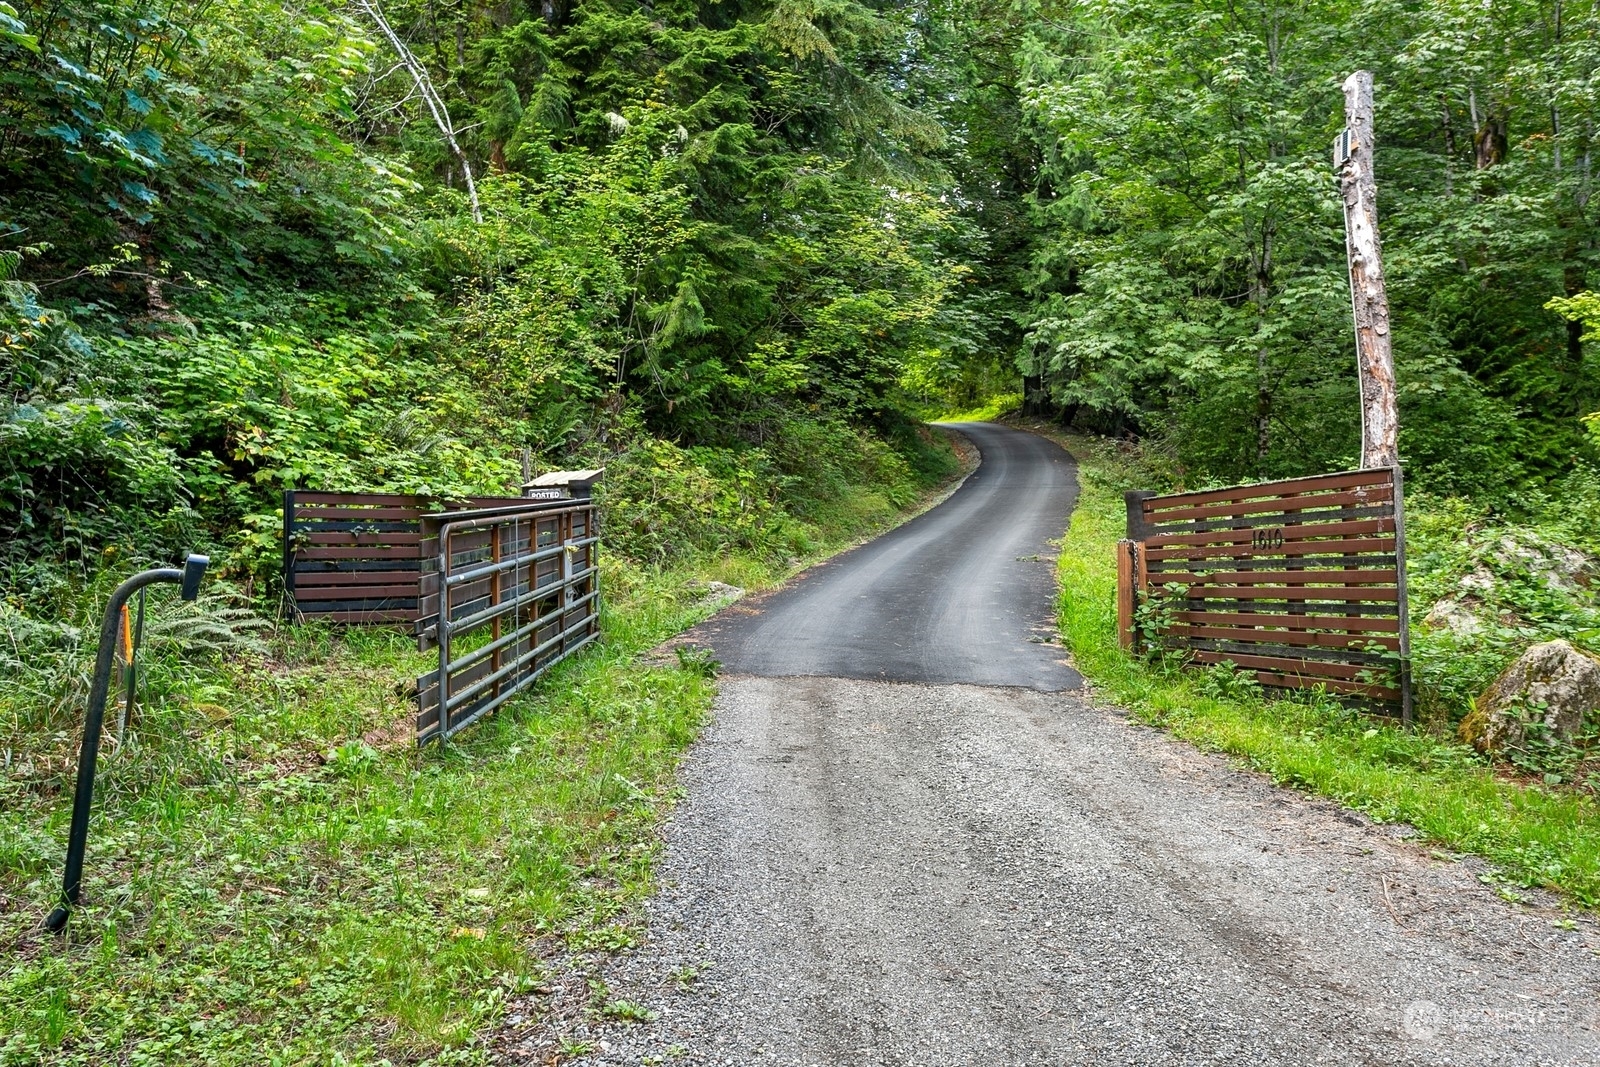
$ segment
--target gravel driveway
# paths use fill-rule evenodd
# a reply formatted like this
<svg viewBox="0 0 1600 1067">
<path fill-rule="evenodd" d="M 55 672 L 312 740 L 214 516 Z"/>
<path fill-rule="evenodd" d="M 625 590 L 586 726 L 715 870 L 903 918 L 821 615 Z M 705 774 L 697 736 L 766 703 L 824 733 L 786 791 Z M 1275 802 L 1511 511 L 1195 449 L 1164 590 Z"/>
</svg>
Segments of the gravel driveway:
<svg viewBox="0 0 1600 1067">
<path fill-rule="evenodd" d="M 645 943 L 550 992 L 588 1010 L 551 1011 L 542 1025 L 505 1035 L 508 1062 L 836 1065 L 1207 1064 L 1600 1064 L 1600 929 L 1586 916 L 1567 915 L 1547 901 L 1510 905 L 1477 880 L 1481 867 L 1429 852 L 1403 827 L 1372 825 L 1359 816 L 1282 788 L 1096 705 L 1022 637 L 1050 607 L 1023 588 L 995 647 L 950 651 L 927 680 L 878 681 L 857 645 L 828 648 L 825 634 L 851 630 L 806 622 L 829 597 L 790 592 L 706 631 L 742 670 L 722 680 L 713 723 L 684 766 L 685 799 L 668 828 Z M 760 677 L 762 615 L 802 612 L 768 634 L 812 624 L 810 654 L 845 663 L 853 678 L 788 668 L 786 676 Z M 950 675 L 990 675 L 1012 655 L 1024 657 L 1023 686 L 948 684 Z M 986 467 L 1013 439 L 978 427 Z M 922 576 L 901 564 L 899 581 L 947 582 L 947 570 Z M 841 557 L 827 581 L 838 578 L 871 552 Z M 1003 491 L 982 504 L 986 519 L 1002 518 Z M 1011 464 L 1011 478 L 1040 480 L 1037 465 Z M 1025 566 L 1008 545 L 993 566 Z M 965 584 L 992 581 L 967 570 Z"/>
</svg>

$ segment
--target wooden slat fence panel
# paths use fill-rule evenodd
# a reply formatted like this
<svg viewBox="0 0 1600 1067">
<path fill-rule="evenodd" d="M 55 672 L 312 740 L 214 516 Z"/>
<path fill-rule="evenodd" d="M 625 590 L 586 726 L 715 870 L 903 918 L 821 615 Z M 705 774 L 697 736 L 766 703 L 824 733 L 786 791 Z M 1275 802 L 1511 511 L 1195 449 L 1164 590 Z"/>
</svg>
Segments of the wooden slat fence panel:
<svg viewBox="0 0 1600 1067">
<path fill-rule="evenodd" d="M 1159 621 L 1161 644 L 1198 664 L 1231 663 L 1271 688 L 1325 687 L 1328 691 L 1395 708 L 1408 723 L 1411 719 L 1401 471 L 1385 468 L 1162 496 L 1144 492 L 1127 494 L 1128 538 L 1118 545 L 1118 619 L 1124 645 L 1136 644 L 1135 617 Z"/>
<path fill-rule="evenodd" d="M 420 584 L 425 570 L 424 562 L 436 551 L 422 535 L 421 522 L 425 515 L 473 509 L 524 507 L 529 503 L 520 497 L 482 497 L 446 502 L 413 495 L 393 494 L 287 491 L 284 500 L 284 582 L 296 618 L 317 618 L 346 625 L 414 623 L 422 616 Z"/>
</svg>

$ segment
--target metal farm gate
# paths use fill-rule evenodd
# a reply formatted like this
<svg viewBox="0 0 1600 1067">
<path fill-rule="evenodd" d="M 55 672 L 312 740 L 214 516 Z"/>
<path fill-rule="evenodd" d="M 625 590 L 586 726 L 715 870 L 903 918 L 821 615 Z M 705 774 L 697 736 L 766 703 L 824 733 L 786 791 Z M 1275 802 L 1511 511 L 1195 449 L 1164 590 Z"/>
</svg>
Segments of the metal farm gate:
<svg viewBox="0 0 1600 1067">
<path fill-rule="evenodd" d="M 1125 647 L 1137 643 L 1140 629 L 1157 631 L 1156 641 L 1198 664 L 1230 662 L 1270 688 L 1324 687 L 1327 691 L 1398 710 L 1406 723 L 1412 720 L 1400 469 L 1381 468 L 1166 496 L 1142 492 L 1127 493 L 1128 535 L 1118 546 L 1118 626 Z"/>
<path fill-rule="evenodd" d="M 548 499 L 486 497 L 448 504 L 408 495 L 288 492 L 284 504 L 284 582 L 296 619 L 321 619 L 346 625 L 410 623 L 423 650 L 438 648 L 440 666 L 417 680 L 417 743 L 445 739 L 526 688 L 549 667 L 599 636 L 598 512 L 583 483 L 578 498 Z"/>
<path fill-rule="evenodd" d="M 521 508 L 427 515 L 422 520 L 423 540 L 437 549 L 422 578 L 420 637 L 424 648 L 438 646 L 440 666 L 417 680 L 417 741 L 444 740 L 497 707 L 538 678 L 550 666 L 599 637 L 598 517 L 593 502 L 582 500 L 535 504 L 526 500 Z"/>
</svg>

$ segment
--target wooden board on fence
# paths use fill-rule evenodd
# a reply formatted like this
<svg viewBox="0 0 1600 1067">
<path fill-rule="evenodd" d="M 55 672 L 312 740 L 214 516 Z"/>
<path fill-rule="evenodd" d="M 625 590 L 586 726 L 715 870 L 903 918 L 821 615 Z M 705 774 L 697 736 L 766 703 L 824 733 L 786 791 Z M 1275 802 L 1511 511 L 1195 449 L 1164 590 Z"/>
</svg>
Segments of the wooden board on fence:
<svg viewBox="0 0 1600 1067">
<path fill-rule="evenodd" d="M 316 618 L 345 625 L 415 623 L 421 615 L 421 582 L 434 547 L 421 536 L 422 516 L 443 511 L 523 506 L 526 502 L 516 497 L 480 497 L 446 503 L 419 496 L 398 494 L 287 491 L 284 501 L 284 581 L 296 618 Z"/>
<path fill-rule="evenodd" d="M 1119 628 L 1129 626 L 1133 597 L 1125 608 L 1120 588 L 1127 582 L 1139 601 L 1158 603 L 1168 623 L 1164 644 L 1202 665 L 1228 662 L 1255 675 L 1263 685 L 1282 688 L 1324 687 L 1330 692 L 1394 706 L 1408 722 L 1410 713 L 1401 476 L 1398 469 L 1384 468 L 1163 496 L 1128 494 L 1129 536 L 1136 561 L 1126 563 L 1119 544 Z"/>
</svg>

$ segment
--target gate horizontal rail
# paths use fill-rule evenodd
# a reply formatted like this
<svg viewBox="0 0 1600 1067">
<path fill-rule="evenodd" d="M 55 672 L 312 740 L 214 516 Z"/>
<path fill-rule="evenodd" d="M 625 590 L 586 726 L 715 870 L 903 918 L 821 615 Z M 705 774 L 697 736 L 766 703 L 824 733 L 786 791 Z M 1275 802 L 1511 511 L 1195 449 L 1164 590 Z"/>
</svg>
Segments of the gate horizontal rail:
<svg viewBox="0 0 1600 1067">
<path fill-rule="evenodd" d="M 562 659 L 593 641 L 599 634 L 598 515 L 593 503 L 585 501 L 425 516 L 421 521 L 423 541 L 435 550 L 420 581 L 419 632 L 423 645 L 438 645 L 439 667 L 418 679 L 417 743 L 446 739 L 505 703 Z"/>
<path fill-rule="evenodd" d="M 1118 624 L 1123 645 L 1137 645 L 1143 628 L 1162 646 L 1200 664 L 1231 663 L 1271 688 L 1316 688 L 1373 703 L 1379 711 L 1396 707 L 1406 723 L 1412 718 L 1401 470 L 1380 468 L 1165 496 L 1142 491 L 1126 494 L 1128 535 L 1118 548 Z"/>
</svg>

